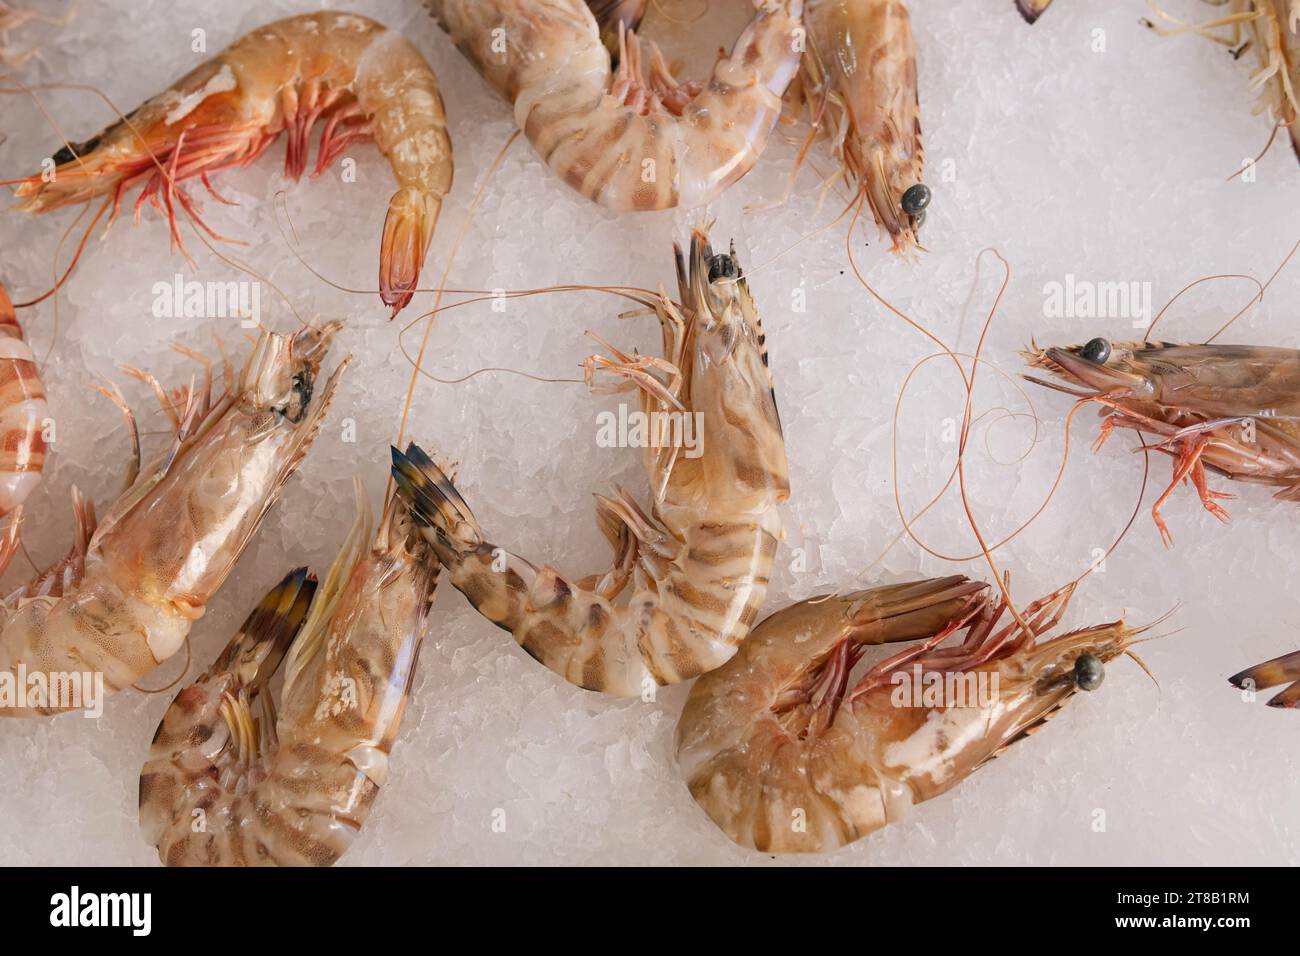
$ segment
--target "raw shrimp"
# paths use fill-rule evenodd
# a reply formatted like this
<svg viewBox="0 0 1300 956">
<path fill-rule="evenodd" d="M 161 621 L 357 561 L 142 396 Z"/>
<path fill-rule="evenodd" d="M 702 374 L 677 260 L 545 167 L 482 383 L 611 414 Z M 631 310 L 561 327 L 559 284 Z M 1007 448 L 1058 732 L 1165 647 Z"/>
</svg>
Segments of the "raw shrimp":
<svg viewBox="0 0 1300 956">
<path fill-rule="evenodd" d="M 649 515 L 623 490 L 597 497 L 597 519 L 615 554 L 611 570 L 574 582 L 547 565 L 541 568 L 492 544 L 449 479 L 413 444 L 405 454 L 393 449 L 393 476 L 454 583 L 484 616 L 506 630 L 538 661 L 581 687 L 621 696 L 642 695 L 654 685 L 684 681 L 719 666 L 733 655 L 761 608 L 781 531 L 778 507 L 788 496 L 788 467 L 760 320 L 734 253 L 714 255 L 702 233 L 694 234 L 688 260 L 677 250 L 681 310 L 661 295 L 656 310 L 665 338 L 663 359 L 620 353 L 586 360 L 589 380 L 601 371 L 626 381 L 616 389 L 640 388 L 642 410 L 653 429 L 666 422 L 701 423 L 693 451 L 665 433 L 663 441 L 647 441 L 644 456 L 653 494 Z M 632 593 L 625 605 L 613 603 L 630 582 Z"/>
<path fill-rule="evenodd" d="M 1053 0 L 1015 0 L 1017 9 L 1028 24 L 1034 24 L 1050 5 Z"/>
<path fill-rule="evenodd" d="M 677 84 L 656 47 L 650 45 L 648 78 L 642 69 L 641 40 L 633 33 L 623 33 L 616 73 L 594 17 L 583 0 L 425 0 L 425 5 L 492 87 L 513 103 L 517 125 L 556 174 L 584 196 L 615 211 L 691 208 L 710 202 L 751 169 L 764 147 L 781 112 L 781 98 L 798 69 L 801 0 L 756 0 L 754 17 L 728 56 L 720 57 L 706 83 Z"/>
<path fill-rule="evenodd" d="M 320 174 L 352 143 L 373 141 L 388 160 L 400 188 L 390 201 L 380 249 L 380 295 L 397 313 L 412 297 L 453 172 L 451 143 L 436 77 L 418 50 L 398 33 L 362 16 L 327 11 L 284 19 L 255 30 L 99 135 L 56 154 L 52 180 L 33 175 L 17 189 L 25 210 L 41 213 L 109 193 L 116 217 L 125 192 L 137 183 L 144 183 L 135 211 L 147 200 L 167 213 L 175 242 L 181 243 L 174 203 L 194 215 L 193 203 L 175 184 L 198 176 L 209 189 L 208 175 L 225 168 L 250 164 L 287 131 L 285 173 L 297 180 L 307 168 L 311 129 L 325 119 L 314 176 Z"/>
<path fill-rule="evenodd" d="M 179 694 L 162 719 L 140 778 L 139 806 L 142 832 L 166 865 L 331 865 L 345 852 L 368 817 L 387 772 L 389 756 L 409 696 L 429 608 L 440 569 L 399 498 L 390 498 L 370 547 L 371 515 L 358 481 L 358 518 L 310 609 L 315 583 L 299 568 L 268 594 L 210 670 Z M 278 717 L 266 687 L 288 652 Z"/>
<path fill-rule="evenodd" d="M 1281 487 L 1274 497 L 1300 502 L 1300 351 L 1282 348 L 1209 344 L 1201 345 L 1137 342 L 1115 342 L 1096 337 L 1080 347 L 1034 349 L 1024 354 L 1033 366 L 1054 372 L 1079 388 L 1031 380 L 1103 406 L 1102 431 L 1094 447 L 1099 447 L 1116 427 L 1130 428 L 1162 437 L 1153 447 L 1172 456 L 1173 481 L 1152 507 L 1152 516 L 1167 547 L 1173 539 L 1159 510 L 1181 483 L 1190 480 L 1205 508 L 1224 522 L 1229 516 L 1218 501 L 1232 495 L 1209 489 L 1206 467 L 1235 480 Z M 1234 684 L 1251 678 L 1259 688 L 1290 680 L 1300 681 L 1300 652 L 1234 675 Z M 1274 706 L 1300 706 L 1299 683 L 1270 701 Z"/>
<path fill-rule="evenodd" d="M 1215 5 L 1229 7 L 1226 15 L 1198 24 L 1186 24 L 1156 8 L 1161 19 L 1176 24 L 1172 29 L 1147 23 L 1163 35 L 1193 32 L 1229 49 L 1234 58 L 1240 57 L 1249 46 L 1255 46 L 1259 69 L 1250 77 L 1250 89 L 1261 91 L 1255 113 L 1268 113 L 1276 126 L 1288 128 L 1294 153 L 1300 160 L 1300 96 L 1296 93 L 1300 83 L 1300 0 L 1208 0 Z"/>
<path fill-rule="evenodd" d="M 1073 589 L 1069 586 L 1027 607 L 1023 616 L 1032 635 L 1013 622 L 994 630 L 1006 606 L 991 601 L 985 584 L 954 576 L 802 601 L 772 615 L 755 628 L 732 660 L 693 685 L 677 729 L 677 756 L 692 795 L 719 828 L 737 844 L 766 852 L 820 852 L 838 848 L 897 820 L 912 805 L 945 792 L 1012 743 L 1036 731 L 1081 689 L 1094 690 L 1104 678 L 1104 664 L 1126 651 L 1133 632 L 1120 621 L 1039 641 L 1061 619 Z M 854 684 L 850 676 L 867 646 L 919 639 L 924 641 L 871 668 Z M 960 646 L 940 647 L 949 636 L 965 628 L 967 634 Z"/>
<path fill-rule="evenodd" d="M 47 448 L 45 432 L 49 411 L 32 350 L 25 341 L 11 301 L 4 286 L 0 283 L 0 518 L 19 507 L 41 479 Z"/>
<path fill-rule="evenodd" d="M 816 123 L 829 127 L 842 170 L 857 195 L 866 199 L 878 225 L 889 235 L 894 253 L 908 254 L 918 246 L 918 233 L 932 194 L 922 181 L 924 152 L 922 147 L 915 43 L 907 10 L 901 0 L 807 0 L 804 17 L 809 41 L 803 60 L 802 89 Z"/>
<path fill-rule="evenodd" d="M 262 333 L 236 384 L 214 402 L 209 388 L 187 389 L 164 403 L 178 433 L 170 451 L 134 480 L 97 527 L 93 509 L 74 493 L 79 533 L 69 557 L 8 597 L 0 607 L 0 687 L 21 687 L 34 677 L 51 692 L 28 693 L 23 700 L 0 700 L 0 716 L 29 716 L 62 712 L 77 707 L 52 691 L 68 675 L 101 678 L 107 693 L 125 688 L 173 655 L 229 573 L 316 436 L 346 360 L 321 387 L 315 379 L 338 323 L 292 335 Z"/>
</svg>

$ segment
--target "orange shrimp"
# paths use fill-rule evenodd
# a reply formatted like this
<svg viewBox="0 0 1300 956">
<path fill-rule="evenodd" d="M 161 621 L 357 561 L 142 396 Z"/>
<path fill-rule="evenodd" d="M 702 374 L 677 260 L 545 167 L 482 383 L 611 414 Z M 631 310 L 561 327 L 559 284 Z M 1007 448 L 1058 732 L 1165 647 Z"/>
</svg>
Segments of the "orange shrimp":
<svg viewBox="0 0 1300 956">
<path fill-rule="evenodd" d="M 148 201 L 168 216 L 174 242 L 183 249 L 175 212 L 177 204 L 215 238 L 197 216 L 193 201 L 176 184 L 198 177 L 211 192 L 210 173 L 254 162 L 282 133 L 288 133 L 285 173 L 296 180 L 307 168 L 311 131 L 318 121 L 325 120 L 314 175 L 320 175 L 349 144 L 373 141 L 388 160 L 400 188 L 390 200 L 380 251 L 379 284 L 381 299 L 397 313 L 411 300 L 453 173 L 452 150 L 436 76 L 418 50 L 397 32 L 356 14 L 325 12 L 283 19 L 253 31 L 100 134 L 56 153 L 53 176 L 34 175 L 23 180 L 16 193 L 25 211 L 44 212 L 109 195 L 115 219 L 128 188 L 144 183 L 134 211 Z"/>
</svg>

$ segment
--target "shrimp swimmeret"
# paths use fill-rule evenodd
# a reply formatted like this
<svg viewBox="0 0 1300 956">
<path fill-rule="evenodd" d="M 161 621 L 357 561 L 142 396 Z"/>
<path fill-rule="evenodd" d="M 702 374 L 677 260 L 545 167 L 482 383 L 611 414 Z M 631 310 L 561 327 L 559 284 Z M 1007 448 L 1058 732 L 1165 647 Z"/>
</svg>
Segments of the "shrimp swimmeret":
<svg viewBox="0 0 1300 956">
<path fill-rule="evenodd" d="M 289 335 L 262 333 L 235 386 L 213 401 L 210 388 L 183 391 L 164 405 L 178 433 L 169 452 L 138 476 L 112 506 L 105 520 L 97 524 L 93 507 L 73 491 L 79 534 L 68 556 L 7 597 L 0 606 L 0 690 L 0 716 L 31 716 L 77 709 L 83 704 L 53 692 L 74 677 L 101 680 L 106 694 L 129 686 L 173 655 L 226 578 L 317 435 L 346 361 L 322 385 L 315 380 L 338 323 Z"/>
<path fill-rule="evenodd" d="M 656 306 L 664 341 L 663 358 L 624 354 L 587 359 L 588 377 L 603 372 L 623 380 L 618 389 L 639 389 L 645 419 L 676 414 L 703 422 L 696 453 L 682 454 L 680 444 L 651 442 L 643 453 L 654 497 L 648 514 L 624 491 L 597 497 L 597 519 L 615 554 L 609 572 L 575 581 L 493 545 L 448 477 L 417 447 L 393 451 L 393 476 L 451 579 L 484 616 L 509 632 L 531 656 L 578 686 L 620 696 L 637 696 L 656 685 L 684 681 L 720 666 L 736 652 L 763 603 L 781 529 L 778 506 L 789 497 L 788 466 L 760 319 L 735 254 L 713 254 L 703 233 L 694 234 L 688 258 L 677 252 L 681 308 L 661 296 Z M 631 595 L 624 604 L 613 603 L 630 584 Z"/>
<path fill-rule="evenodd" d="M 705 675 L 692 687 L 677 728 L 677 758 L 692 795 L 719 828 L 736 843 L 765 852 L 820 852 L 836 849 L 898 820 L 912 805 L 945 793 L 1011 744 L 1037 731 L 1080 690 L 1092 691 L 1102 684 L 1105 664 L 1126 651 L 1135 632 L 1120 621 L 1038 640 L 1058 624 L 1074 589 L 1070 585 L 1028 606 L 1021 612 L 1027 628 L 1015 620 L 995 630 L 1007 607 L 990 599 L 986 584 L 955 576 L 804 600 L 772 615 L 756 626 L 727 665 Z M 870 669 L 851 683 L 855 666 L 869 645 L 921 641 Z M 941 646 L 962 629 L 967 633 L 960 645 Z"/>
<path fill-rule="evenodd" d="M 168 214 L 174 240 L 180 244 L 175 203 L 194 216 L 193 201 L 174 185 L 198 176 L 207 188 L 210 173 L 253 162 L 283 133 L 288 133 L 285 173 L 297 180 L 307 168 L 311 131 L 318 121 L 325 120 L 314 175 L 320 175 L 343 150 L 355 142 L 374 142 L 388 160 L 399 187 L 390 202 L 381 242 L 379 276 L 381 298 L 397 313 L 412 297 L 453 174 L 452 149 L 436 76 L 419 51 L 400 34 L 360 15 L 324 11 L 280 20 L 253 31 L 100 134 L 56 153 L 52 177 L 31 176 L 16 190 L 25 211 L 44 212 L 109 194 L 116 217 L 126 190 L 143 182 L 135 212 L 148 200 Z"/>
<path fill-rule="evenodd" d="M 642 69 L 641 39 L 627 31 L 621 37 L 618 68 L 614 72 L 595 17 L 583 0 L 425 0 L 426 7 L 487 82 L 513 104 L 516 124 L 555 173 L 578 192 L 601 205 L 619 212 L 697 207 L 711 201 L 750 170 L 765 147 L 781 111 L 781 98 L 799 68 L 802 0 L 754 0 L 755 15 L 728 55 L 719 57 L 707 82 L 678 84 L 656 47 L 650 45 L 648 77 Z"/>
<path fill-rule="evenodd" d="M 353 843 L 386 779 L 389 758 L 415 674 L 426 618 L 441 568 L 398 497 L 390 498 L 370 547 L 370 511 L 358 481 L 358 517 L 320 591 L 302 568 L 292 573 L 266 596 L 211 669 L 178 695 L 160 723 L 140 779 L 139 806 L 141 829 L 166 865 L 331 865 Z M 285 679 L 277 710 L 266 687 L 284 659 Z"/>
</svg>

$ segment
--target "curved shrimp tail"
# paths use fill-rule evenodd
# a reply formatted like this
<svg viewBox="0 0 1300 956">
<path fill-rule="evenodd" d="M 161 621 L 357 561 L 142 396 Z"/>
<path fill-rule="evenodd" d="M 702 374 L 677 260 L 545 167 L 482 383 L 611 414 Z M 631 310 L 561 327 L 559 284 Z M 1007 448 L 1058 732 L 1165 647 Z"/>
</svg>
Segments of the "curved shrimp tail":
<svg viewBox="0 0 1300 956">
<path fill-rule="evenodd" d="M 1269 706 L 1284 708 L 1300 708 L 1300 650 L 1273 659 L 1246 669 L 1230 677 L 1229 682 L 1234 686 L 1240 688 L 1261 689 L 1289 683 L 1288 687 L 1268 701 Z"/>
<path fill-rule="evenodd" d="M 849 635 L 853 640 L 868 643 L 893 643 L 931 637 L 962 617 L 962 612 L 985 597 L 989 584 L 960 575 L 954 575 L 868 589 L 848 595 L 843 599 L 853 602 L 850 609 L 852 624 Z"/>
<path fill-rule="evenodd" d="M 230 673 L 236 678 L 237 687 L 256 691 L 265 687 L 277 670 L 288 649 L 306 621 L 317 590 L 317 580 L 304 566 L 288 573 L 275 587 L 268 591 L 212 666 L 208 674 Z"/>
<path fill-rule="evenodd" d="M 1027 23 L 1034 24 L 1041 15 L 1051 5 L 1052 0 L 1016 0 L 1016 7 L 1019 12 Z"/>
<path fill-rule="evenodd" d="M 390 203 L 381 240 L 379 281 L 382 301 L 393 309 L 394 316 L 409 303 L 417 287 L 421 269 L 440 215 L 442 196 L 438 194 L 407 187 L 395 193 Z"/>
<path fill-rule="evenodd" d="M 485 541 L 482 530 L 467 504 L 453 485 L 451 478 L 413 441 L 404 453 L 392 447 L 392 476 L 402 496 L 407 500 L 412 515 L 439 557 L 444 562 L 455 556 L 476 551 Z"/>
</svg>

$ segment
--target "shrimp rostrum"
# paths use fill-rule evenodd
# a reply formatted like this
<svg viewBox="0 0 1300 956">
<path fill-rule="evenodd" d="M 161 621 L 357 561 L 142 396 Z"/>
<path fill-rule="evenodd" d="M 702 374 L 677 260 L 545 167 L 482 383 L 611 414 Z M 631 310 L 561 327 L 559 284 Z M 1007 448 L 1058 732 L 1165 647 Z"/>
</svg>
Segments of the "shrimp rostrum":
<svg viewBox="0 0 1300 956">
<path fill-rule="evenodd" d="M 693 207 L 710 202 L 749 171 L 764 148 L 781 113 L 781 99 L 799 67 L 801 0 L 754 0 L 755 15 L 728 55 L 719 58 L 706 82 L 678 84 L 656 47 L 648 47 L 649 70 L 643 68 L 642 42 L 632 30 L 620 32 L 618 68 L 614 71 L 596 19 L 584 0 L 425 0 L 425 6 L 493 89 L 512 102 L 516 123 L 543 159 L 563 181 L 594 202 L 618 212 Z"/>
<path fill-rule="evenodd" d="M 222 169 L 252 163 L 283 133 L 287 134 L 285 173 L 296 180 L 307 168 L 312 127 L 324 120 L 314 175 L 320 175 L 344 149 L 357 142 L 374 142 L 388 160 L 399 188 L 390 201 L 380 247 L 379 288 L 384 303 L 400 311 L 412 297 L 454 169 L 445 113 L 435 74 L 416 48 L 397 32 L 356 14 L 321 12 L 280 20 L 251 32 L 89 141 L 63 148 L 53 158 L 56 164 L 51 177 L 31 176 L 16 191 L 25 211 L 44 212 L 106 196 L 116 217 L 127 189 L 142 183 L 135 214 L 147 200 L 168 215 L 174 241 L 183 248 L 176 213 L 177 204 L 201 225 L 192 199 L 176 185 L 197 176 L 210 191 L 209 175 Z"/>
<path fill-rule="evenodd" d="M 166 865 L 332 865 L 356 839 L 386 778 L 389 758 L 410 692 L 439 566 L 399 498 L 390 498 L 372 544 L 370 511 L 358 482 L 358 518 L 321 588 L 299 568 L 268 594 L 210 669 L 177 696 L 161 721 L 140 777 L 139 803 L 142 832 Z M 266 686 L 283 662 L 285 676 L 278 709 Z"/>
<path fill-rule="evenodd" d="M 1207 469 L 1234 480 L 1277 487 L 1276 499 L 1300 502 L 1300 351 L 1273 347 L 1211 344 L 1187 345 L 1152 342 L 1113 342 L 1097 337 L 1083 345 L 1030 350 L 1024 354 L 1032 366 L 1052 372 L 1070 384 L 1029 380 L 1103 406 L 1101 433 L 1094 447 L 1099 447 L 1115 428 L 1128 428 L 1160 437 L 1153 447 L 1173 458 L 1173 481 L 1153 505 L 1152 516 L 1167 546 L 1173 541 L 1160 509 L 1181 483 L 1190 482 L 1205 508 L 1224 522 L 1229 516 L 1219 501 L 1232 495 L 1209 488 Z M 1232 677 L 1235 684 L 1251 678 L 1259 688 L 1300 679 L 1300 657 L 1297 653 Z M 1300 682 L 1272 699 L 1275 706 L 1300 706 Z"/>
<path fill-rule="evenodd" d="M 316 380 L 337 323 L 288 335 L 263 332 L 238 378 L 214 401 L 210 387 L 183 389 L 169 397 L 151 377 L 177 432 L 169 451 L 139 474 L 98 524 L 93 507 L 73 491 L 79 533 L 69 555 L 8 596 L 0 606 L 0 686 L 33 688 L 22 699 L 0 700 L 0 716 L 28 716 L 57 713 L 82 707 L 53 690 L 69 687 L 69 674 L 101 681 L 106 694 L 128 687 L 176 652 L 226 578 L 318 433 L 345 362 L 322 384 Z"/>
<path fill-rule="evenodd" d="M 991 600 L 987 586 L 959 575 L 805 600 L 771 615 L 755 628 L 732 660 L 694 683 L 677 727 L 677 758 L 692 795 L 717 826 L 735 843 L 764 852 L 821 852 L 839 848 L 901 818 L 912 805 L 944 793 L 1015 741 L 1035 732 L 1081 690 L 1094 690 L 1103 682 L 1105 664 L 1126 651 L 1134 633 L 1120 621 L 1039 640 L 1059 623 L 1074 588 L 1069 586 L 1023 608 L 1022 619 L 998 626 L 1006 604 Z M 854 671 L 868 647 L 895 642 L 916 642 L 855 679 Z M 964 631 L 961 643 L 944 645 L 949 638 Z"/>
<path fill-rule="evenodd" d="M 611 694 L 636 697 L 657 685 L 683 681 L 716 668 L 732 656 L 750 628 L 763 601 L 780 533 L 778 507 L 788 496 L 788 466 L 759 317 L 734 254 L 713 254 L 703 234 L 695 233 L 687 259 L 677 251 L 681 309 L 661 294 L 655 307 L 664 336 L 664 358 L 623 354 L 587 359 L 587 375 L 609 374 L 619 386 L 638 389 L 647 418 L 675 413 L 702 422 L 700 438 L 689 455 L 677 441 L 649 442 L 643 453 L 653 495 L 648 514 L 623 489 L 597 499 L 597 519 L 615 554 L 609 572 L 573 581 L 549 566 L 540 567 L 493 544 L 449 479 L 415 446 L 393 453 L 393 476 L 454 584 L 483 615 L 510 633 L 529 654 L 574 684 Z"/>
</svg>

